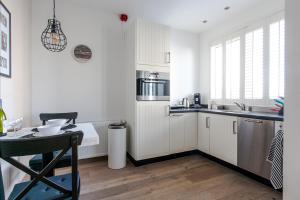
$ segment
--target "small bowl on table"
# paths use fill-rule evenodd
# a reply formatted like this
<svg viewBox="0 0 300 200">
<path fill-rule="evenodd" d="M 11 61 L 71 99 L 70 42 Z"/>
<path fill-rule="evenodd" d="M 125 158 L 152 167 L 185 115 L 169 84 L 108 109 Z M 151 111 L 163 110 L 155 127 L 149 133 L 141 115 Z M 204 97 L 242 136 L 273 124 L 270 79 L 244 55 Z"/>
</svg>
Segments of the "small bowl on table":
<svg viewBox="0 0 300 200">
<path fill-rule="evenodd" d="M 47 121 L 47 125 L 55 126 L 59 126 L 63 127 L 67 122 L 67 120 L 65 119 L 52 119 L 54 120 L 49 120 Z"/>
<path fill-rule="evenodd" d="M 62 126 L 46 125 L 42 126 L 41 126 L 37 128 L 38 130 L 38 131 L 37 135 L 40 136 L 47 136 L 56 135 L 60 133 L 61 132 L 61 128 Z"/>
</svg>

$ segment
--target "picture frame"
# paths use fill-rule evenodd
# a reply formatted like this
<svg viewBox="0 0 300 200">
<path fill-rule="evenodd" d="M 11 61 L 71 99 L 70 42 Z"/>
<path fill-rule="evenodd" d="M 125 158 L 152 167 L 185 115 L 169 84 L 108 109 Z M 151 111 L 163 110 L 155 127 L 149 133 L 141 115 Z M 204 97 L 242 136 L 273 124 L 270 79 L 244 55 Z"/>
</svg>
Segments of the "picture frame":
<svg viewBox="0 0 300 200">
<path fill-rule="evenodd" d="M 77 45 L 73 50 L 72 55 L 73 53 L 73 57 L 77 62 L 81 63 L 85 63 L 91 60 L 93 55 L 91 48 L 86 45 L 80 44 L 81 45 Z"/>
<path fill-rule="evenodd" d="M 12 73 L 11 56 L 11 13 L 3 3 L 4 2 L 0 1 L 0 76 L 11 78 Z"/>
</svg>

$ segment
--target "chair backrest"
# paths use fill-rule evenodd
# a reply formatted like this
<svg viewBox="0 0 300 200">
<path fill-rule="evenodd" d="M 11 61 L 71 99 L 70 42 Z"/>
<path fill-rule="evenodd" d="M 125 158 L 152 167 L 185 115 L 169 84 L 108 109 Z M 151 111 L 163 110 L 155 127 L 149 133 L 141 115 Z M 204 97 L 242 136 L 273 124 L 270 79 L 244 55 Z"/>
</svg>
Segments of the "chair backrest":
<svg viewBox="0 0 300 200">
<path fill-rule="evenodd" d="M 66 122 L 69 123 L 72 121 L 73 124 L 77 123 L 76 122 L 77 116 L 78 118 L 78 113 L 76 112 L 71 112 L 67 113 L 41 113 L 40 115 L 40 119 L 42 122 L 44 126 L 48 120 L 57 119 L 65 119 L 69 120 Z"/>
<path fill-rule="evenodd" d="M 72 150 L 72 185 L 75 187 L 72 187 L 72 191 L 68 191 L 68 193 L 72 193 L 72 197 L 77 194 L 77 184 L 78 162 L 78 157 L 77 146 L 81 144 L 83 136 L 83 132 L 80 131 L 76 132 L 69 132 L 62 134 L 58 135 L 41 137 L 31 138 L 10 139 L 6 139 L 0 140 L 0 158 L 1 158 L 32 176 L 37 177 L 31 182 L 34 186 L 39 180 L 47 184 L 47 180 L 45 176 L 47 172 L 54 168 L 56 163 L 63 155 L 65 153 L 71 148 Z M 13 159 L 12 157 L 33 155 L 37 154 L 53 152 L 55 151 L 62 151 L 59 155 L 51 161 L 49 165 L 39 174 L 31 170 L 22 164 Z M 3 186 L 2 174 L 0 172 L 0 200 L 5 197 Z M 50 184 L 50 187 L 54 187 L 60 189 L 60 186 L 56 185 Z M 29 188 L 25 194 L 31 189 Z M 74 188 L 75 190 L 74 195 L 73 192 Z"/>
<path fill-rule="evenodd" d="M 5 200 L 4 189 L 3 180 L 2 176 L 1 163 L 0 166 L 0 200 Z"/>
</svg>

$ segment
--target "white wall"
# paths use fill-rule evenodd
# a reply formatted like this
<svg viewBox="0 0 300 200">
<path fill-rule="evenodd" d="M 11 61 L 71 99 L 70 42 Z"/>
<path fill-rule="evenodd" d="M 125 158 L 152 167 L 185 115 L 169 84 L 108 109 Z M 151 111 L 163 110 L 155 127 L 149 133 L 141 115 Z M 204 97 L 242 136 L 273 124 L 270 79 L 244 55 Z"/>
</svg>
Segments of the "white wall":
<svg viewBox="0 0 300 200">
<path fill-rule="evenodd" d="M 21 1 L 15 0 L 3 0 L 4 3 L 11 13 L 12 21 L 12 36 L 11 34 L 12 42 L 12 78 L 1 77 L 1 97 L 3 100 L 3 106 L 7 114 L 8 118 L 13 119 L 13 118 L 24 117 L 25 124 L 29 125 L 31 122 L 31 63 L 30 61 L 31 55 L 31 1 L 29 0 Z"/>
<path fill-rule="evenodd" d="M 173 29 L 171 29 L 171 70 L 170 74 L 171 78 L 171 103 L 176 103 L 180 99 L 187 96 L 191 95 L 199 91 L 199 80 L 198 73 L 199 75 L 200 55 L 200 50 L 199 46 L 200 40 L 199 34 L 196 34 L 184 31 Z"/>
<path fill-rule="evenodd" d="M 39 113 L 44 112 L 60 112 L 75 111 L 79 112 L 79 121 L 97 121 L 118 120 L 124 118 L 124 103 L 123 99 L 124 83 L 123 75 L 124 71 L 123 57 L 124 51 L 123 52 L 124 42 L 122 32 L 122 27 L 117 15 L 105 13 L 98 8 L 90 7 L 75 3 L 70 4 L 69 0 L 61 0 L 56 2 L 57 10 L 57 17 L 61 22 L 62 28 L 68 39 L 68 46 L 62 53 L 53 53 L 45 49 L 41 44 L 40 37 L 47 24 L 47 20 L 52 17 L 52 1 L 47 1 L 33 0 L 32 13 L 33 22 L 32 23 L 32 97 L 32 118 L 34 124 L 40 124 L 38 117 Z M 91 61 L 87 63 L 79 63 L 72 58 L 72 49 L 79 44 L 84 44 L 89 46 L 93 52 L 93 56 Z"/>
<path fill-rule="evenodd" d="M 224 21 L 223 23 L 216 27 L 200 34 L 200 77 L 199 75 L 200 83 L 200 91 L 203 96 L 202 99 L 206 104 L 209 97 L 210 81 L 210 48 L 211 44 L 217 40 L 234 33 L 239 30 L 258 21 L 262 20 L 274 14 L 283 10 L 284 8 L 284 0 L 264 0 L 259 6 L 251 8 L 243 12 L 237 17 Z"/>
<path fill-rule="evenodd" d="M 31 0 L 2 0 L 11 13 L 12 21 L 12 70 L 12 78 L 8 79 L 9 78 L 0 77 L 1 91 L 1 98 L 3 101 L 3 107 L 9 119 L 12 119 L 20 117 L 24 117 L 24 121 L 25 125 L 31 125 L 31 64 L 30 60 L 31 56 Z M 10 188 L 18 178 L 22 177 L 18 170 L 17 170 L 9 164 L 1 160 L 1 164 L 6 194 L 7 195 Z M 25 157 L 21 161 L 26 162 Z"/>
<path fill-rule="evenodd" d="M 125 71 L 123 59 L 124 49 L 124 36 L 122 31 L 122 27 L 117 14 L 103 12 L 98 8 L 90 7 L 84 4 L 71 3 L 67 0 L 61 0 L 56 2 L 57 11 L 57 17 L 61 22 L 62 28 L 68 39 L 68 46 L 62 53 L 53 53 L 46 50 L 41 44 L 40 37 L 47 24 L 47 20 L 52 17 L 52 1 L 47 1 L 33 0 L 32 9 L 32 77 L 32 116 L 33 124 L 36 125 L 41 123 L 38 117 L 41 112 L 63 112 L 76 111 L 79 113 L 78 122 L 93 122 L 100 136 L 100 145 L 89 148 L 85 148 L 80 151 L 80 157 L 103 155 L 107 154 L 107 126 L 109 122 L 124 119 L 125 115 L 124 90 L 125 85 L 123 75 Z M 83 44 L 87 45 L 92 49 L 93 55 L 92 60 L 87 63 L 79 63 L 72 58 L 72 49 L 79 44 Z"/>
<path fill-rule="evenodd" d="M 295 200 L 300 198 L 300 192 L 299 188 L 300 174 L 299 143 L 300 139 L 299 126 L 299 119 L 300 107 L 298 106 L 300 101 L 300 97 L 299 78 L 300 70 L 299 66 L 300 58 L 299 59 L 300 51 L 299 47 L 300 45 L 300 15 L 299 11 L 300 7 L 300 0 L 286 0 L 286 68 L 286 81 L 285 94 L 286 98 L 285 117 L 285 127 L 284 150 L 284 190 L 283 194 L 284 200 Z"/>
<path fill-rule="evenodd" d="M 33 0 L 32 11 L 32 94 L 32 116 L 33 124 L 40 124 L 38 117 L 39 113 L 44 112 L 58 112 L 79 111 L 79 122 L 94 122 L 100 135 L 101 144 L 95 147 L 82 150 L 81 158 L 89 154 L 98 155 L 106 154 L 107 150 L 107 131 L 104 127 L 111 121 L 124 119 L 125 115 L 125 104 L 124 100 L 125 80 L 123 75 L 125 72 L 124 57 L 124 36 L 122 31 L 122 27 L 117 14 L 106 13 L 97 8 L 90 7 L 83 4 L 72 3 L 71 7 L 68 0 L 62 0 L 57 2 L 57 18 L 61 21 L 63 30 L 68 39 L 68 44 L 67 49 L 60 53 L 52 53 L 44 49 L 40 41 L 40 34 L 46 26 L 47 19 L 51 17 L 52 13 L 51 6 L 51 1 L 47 1 Z M 171 90 L 172 100 L 175 100 L 198 91 L 197 72 L 199 68 L 199 35 L 177 30 L 172 30 L 171 35 L 172 67 L 172 83 Z M 83 64 L 75 61 L 72 57 L 71 52 L 74 46 L 81 43 L 86 44 L 93 50 L 93 57 L 91 61 Z"/>
</svg>

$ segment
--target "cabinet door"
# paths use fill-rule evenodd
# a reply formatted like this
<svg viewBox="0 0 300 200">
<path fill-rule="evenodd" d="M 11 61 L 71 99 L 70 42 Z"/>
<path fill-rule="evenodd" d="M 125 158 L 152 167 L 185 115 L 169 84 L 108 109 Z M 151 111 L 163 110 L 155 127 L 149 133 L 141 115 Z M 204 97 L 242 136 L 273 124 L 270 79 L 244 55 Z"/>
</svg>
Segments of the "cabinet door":
<svg viewBox="0 0 300 200">
<path fill-rule="evenodd" d="M 168 114 L 167 109 L 169 102 L 150 102 L 137 102 L 137 126 L 138 148 L 138 154 L 139 159 L 144 159 L 149 158 L 166 155 L 169 153 L 169 118 Z"/>
<path fill-rule="evenodd" d="M 156 24 L 152 26 L 152 65 L 157 66 L 168 67 L 170 64 L 170 43 L 169 28 L 165 26 Z"/>
<path fill-rule="evenodd" d="M 185 123 L 184 114 L 171 114 L 170 117 L 170 149 L 171 153 L 176 153 L 183 152 L 185 149 L 185 126 L 184 121 Z"/>
<path fill-rule="evenodd" d="M 234 165 L 237 165 L 237 150 L 238 146 L 237 144 L 238 140 L 237 136 L 238 132 L 237 121 L 237 117 L 232 117 L 226 116 L 225 124 L 226 136 L 225 135 L 226 139 L 225 142 L 226 146 L 224 152 L 224 160 Z"/>
<path fill-rule="evenodd" d="M 199 150 L 208 154 L 210 153 L 210 133 L 209 124 L 211 116 L 210 114 L 202 113 L 198 113 L 198 148 Z"/>
<path fill-rule="evenodd" d="M 219 115 L 214 115 L 211 117 L 210 124 L 210 151 L 211 155 L 223 160 L 232 164 L 237 165 L 237 119 L 238 118 L 234 117 Z"/>
<path fill-rule="evenodd" d="M 198 136 L 197 129 L 198 125 L 197 124 L 197 113 L 186 113 L 184 116 L 184 128 L 185 150 L 192 150 L 197 149 L 197 142 L 198 144 L 197 137 L 198 139 L 197 134 Z"/>
<path fill-rule="evenodd" d="M 152 51 L 151 44 L 152 40 L 151 39 L 151 27 L 152 27 L 150 23 L 147 23 L 141 20 L 137 20 L 136 29 L 136 55 L 137 63 L 142 65 L 146 65 L 151 63 L 151 55 Z"/>
<path fill-rule="evenodd" d="M 136 31 L 137 35 L 136 54 L 137 60 L 137 64 L 144 65 L 155 66 L 168 67 L 170 64 L 170 32 L 169 27 L 141 20 L 137 20 L 137 29 Z"/>
</svg>

